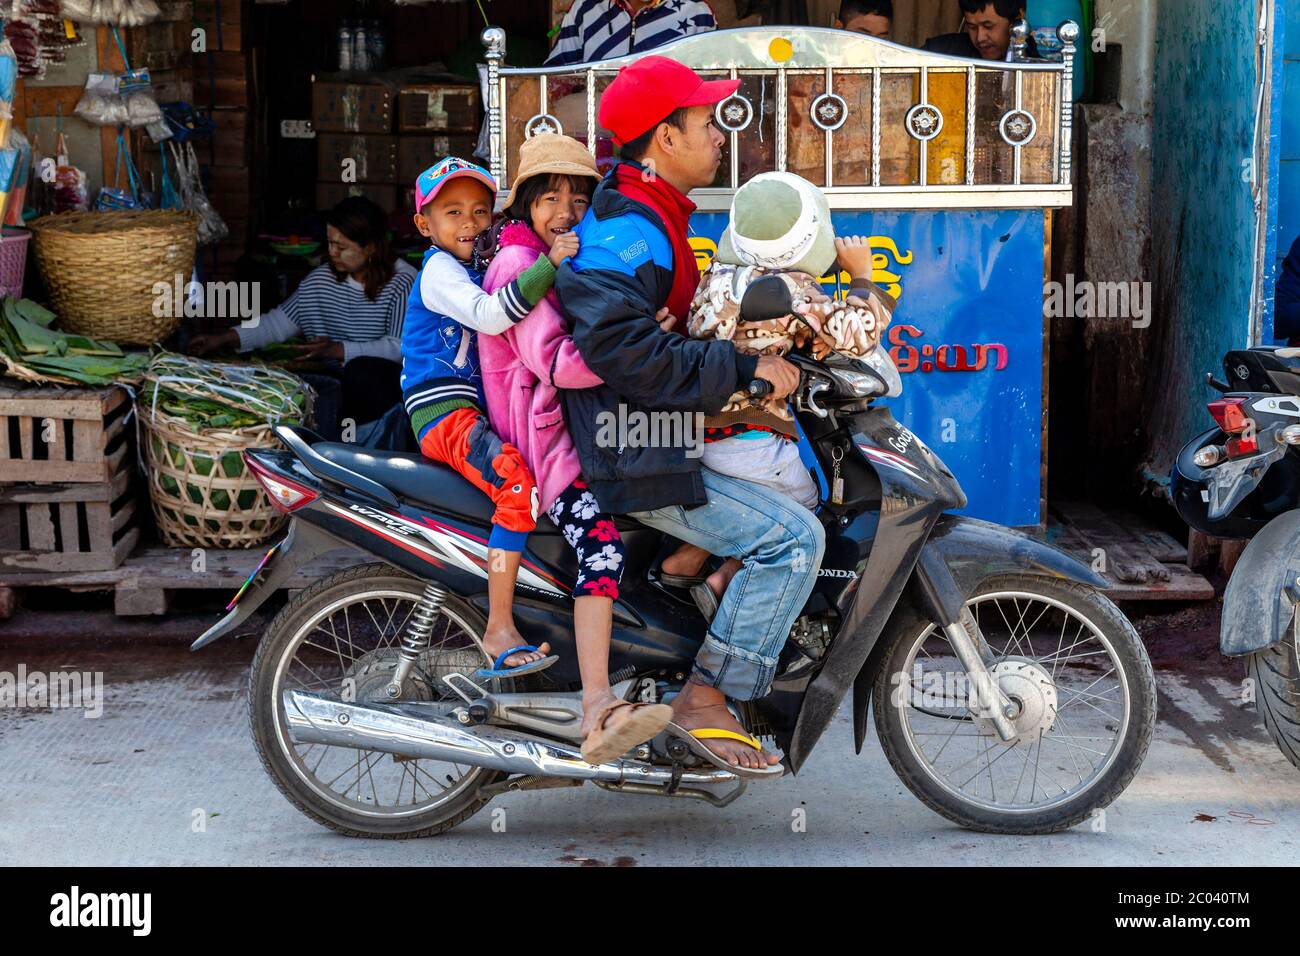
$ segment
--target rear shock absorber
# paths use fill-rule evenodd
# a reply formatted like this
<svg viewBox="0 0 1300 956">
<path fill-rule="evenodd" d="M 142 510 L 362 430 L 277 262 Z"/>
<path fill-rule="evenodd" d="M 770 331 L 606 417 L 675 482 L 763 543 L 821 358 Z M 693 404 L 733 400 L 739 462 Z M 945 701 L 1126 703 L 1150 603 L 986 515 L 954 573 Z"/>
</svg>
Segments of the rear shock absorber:
<svg viewBox="0 0 1300 956">
<path fill-rule="evenodd" d="M 445 591 L 432 584 L 427 584 L 403 636 L 399 657 L 392 679 L 385 689 L 386 694 L 391 700 L 400 698 L 403 685 L 421 653 L 428 649 L 431 632 L 446 597 Z"/>
</svg>

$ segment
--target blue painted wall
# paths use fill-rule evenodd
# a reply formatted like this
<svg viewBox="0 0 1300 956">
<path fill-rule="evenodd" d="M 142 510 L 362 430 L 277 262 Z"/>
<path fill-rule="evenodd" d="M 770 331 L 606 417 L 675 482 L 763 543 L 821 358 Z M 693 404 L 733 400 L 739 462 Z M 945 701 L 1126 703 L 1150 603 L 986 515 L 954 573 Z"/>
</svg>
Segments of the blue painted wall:
<svg viewBox="0 0 1300 956">
<path fill-rule="evenodd" d="M 1153 148 L 1152 240 L 1156 307 L 1150 331 L 1155 337 L 1148 352 L 1156 363 L 1148 380 L 1146 421 L 1133 423 L 1148 430 L 1148 471 L 1166 476 L 1178 449 L 1209 422 L 1204 406 L 1210 395 L 1202 380 L 1205 372 L 1219 370 L 1224 351 L 1248 344 L 1255 222 L 1250 183 L 1243 180 L 1243 162 L 1252 156 L 1256 81 L 1255 60 L 1255 4 L 1217 0 L 1180 0 L 1160 4 L 1158 13 Z"/>
<path fill-rule="evenodd" d="M 1272 273 L 1265 276 L 1264 287 L 1270 295 L 1266 336 L 1271 338 L 1272 292 L 1283 261 L 1300 233 L 1300 0 L 1279 0 L 1276 15 L 1281 66 L 1281 78 L 1274 77 L 1278 88 L 1273 113 L 1277 135 L 1273 138 L 1277 163 L 1274 171 L 1276 190 L 1271 198 L 1270 221 L 1274 228 L 1271 256 Z"/>
</svg>

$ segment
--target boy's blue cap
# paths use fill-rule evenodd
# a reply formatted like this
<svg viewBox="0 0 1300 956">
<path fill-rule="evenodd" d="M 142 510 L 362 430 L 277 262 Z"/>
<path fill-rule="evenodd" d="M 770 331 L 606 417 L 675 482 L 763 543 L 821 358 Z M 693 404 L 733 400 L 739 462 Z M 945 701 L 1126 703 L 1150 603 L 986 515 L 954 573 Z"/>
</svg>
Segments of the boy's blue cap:
<svg viewBox="0 0 1300 956">
<path fill-rule="evenodd" d="M 447 156 L 421 173 L 417 180 L 415 188 L 415 206 L 417 214 L 433 199 L 445 183 L 457 178 L 472 178 L 486 186 L 494 197 L 497 191 L 497 184 L 489 172 L 481 167 L 457 157 Z"/>
</svg>

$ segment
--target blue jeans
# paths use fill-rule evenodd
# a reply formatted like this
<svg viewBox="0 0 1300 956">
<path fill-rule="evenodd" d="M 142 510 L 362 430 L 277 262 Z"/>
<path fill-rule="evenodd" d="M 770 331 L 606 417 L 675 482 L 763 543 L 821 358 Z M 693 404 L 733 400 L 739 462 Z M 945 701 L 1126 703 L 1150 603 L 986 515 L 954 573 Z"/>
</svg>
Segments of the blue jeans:
<svg viewBox="0 0 1300 956">
<path fill-rule="evenodd" d="M 693 679 L 719 690 L 734 700 L 750 700 L 766 696 L 774 676 L 777 660 L 794 623 L 814 587 L 825 545 L 825 531 L 817 517 L 787 496 L 761 486 L 701 468 L 708 504 L 690 509 L 675 505 L 630 515 L 636 520 L 721 556 L 742 559 L 743 567 L 730 583 L 695 661 Z"/>
</svg>

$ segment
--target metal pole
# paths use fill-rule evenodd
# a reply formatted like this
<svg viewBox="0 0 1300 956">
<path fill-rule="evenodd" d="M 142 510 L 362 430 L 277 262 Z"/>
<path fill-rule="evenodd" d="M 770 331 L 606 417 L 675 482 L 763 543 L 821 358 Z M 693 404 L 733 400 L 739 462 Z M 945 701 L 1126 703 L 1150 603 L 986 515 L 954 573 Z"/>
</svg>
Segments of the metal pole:
<svg viewBox="0 0 1300 956">
<path fill-rule="evenodd" d="M 594 158 L 597 150 L 596 135 L 596 100 L 595 95 L 596 75 L 594 69 L 588 69 L 586 77 L 587 132 L 588 146 L 591 153 Z"/>
<path fill-rule="evenodd" d="M 975 123 L 976 101 L 976 71 L 975 67 L 969 67 L 967 75 L 966 160 L 965 180 L 967 186 L 974 185 L 975 159 Z"/>
<path fill-rule="evenodd" d="M 1062 79 L 1063 85 L 1061 90 L 1060 165 L 1060 185 L 1072 185 L 1073 74 L 1074 70 L 1075 42 L 1078 38 L 1080 29 L 1077 23 L 1068 19 L 1058 27 L 1057 34 L 1063 45 L 1064 73 Z"/>
<path fill-rule="evenodd" d="M 872 113 L 872 153 L 871 157 L 872 169 L 871 183 L 873 187 L 880 185 L 880 142 L 881 128 L 880 113 L 881 91 L 881 78 L 879 66 L 873 70 Z"/>
<path fill-rule="evenodd" d="M 824 158 L 825 172 L 824 176 L 826 188 L 833 187 L 833 130 L 824 130 Z M 825 70 L 825 85 L 824 92 L 828 94 L 832 93 L 832 85 L 833 81 L 832 68 L 828 66 Z"/>
<path fill-rule="evenodd" d="M 1025 62 L 1027 55 L 1028 40 L 1030 32 L 1028 21 L 1021 19 L 1012 25 L 1011 34 L 1012 56 L 1013 62 Z"/>
<path fill-rule="evenodd" d="M 778 68 L 777 77 L 776 128 L 776 165 L 777 171 L 785 171 L 787 166 L 787 76 L 784 68 Z M 760 104 L 760 114 L 757 118 L 760 125 L 762 120 L 762 104 Z"/>
<path fill-rule="evenodd" d="M 928 185 L 928 139 L 920 140 L 918 180 L 921 187 Z M 921 66 L 920 75 L 920 103 L 928 104 L 928 68 Z"/>
<path fill-rule="evenodd" d="M 1018 143 L 1013 146 L 1014 168 L 1014 185 L 1021 186 L 1022 166 L 1022 160 L 1021 147 Z M 1018 112 L 1023 109 L 1023 71 L 1017 71 L 1015 81 L 1015 108 Z"/>
<path fill-rule="evenodd" d="M 504 144 L 502 140 L 503 119 L 502 114 L 503 106 L 500 79 L 500 69 L 504 61 L 506 49 L 506 34 L 501 28 L 489 26 L 481 33 L 481 40 L 486 48 L 488 105 L 487 111 L 490 149 L 490 171 L 499 186 L 504 172 Z"/>
<path fill-rule="evenodd" d="M 732 129 L 729 133 L 730 154 L 729 173 L 731 189 L 738 189 L 738 178 L 739 161 L 738 152 L 738 133 Z M 730 72 L 730 79 L 738 79 L 738 69 L 732 65 Z M 757 120 L 761 123 L 761 113 Z"/>
</svg>

